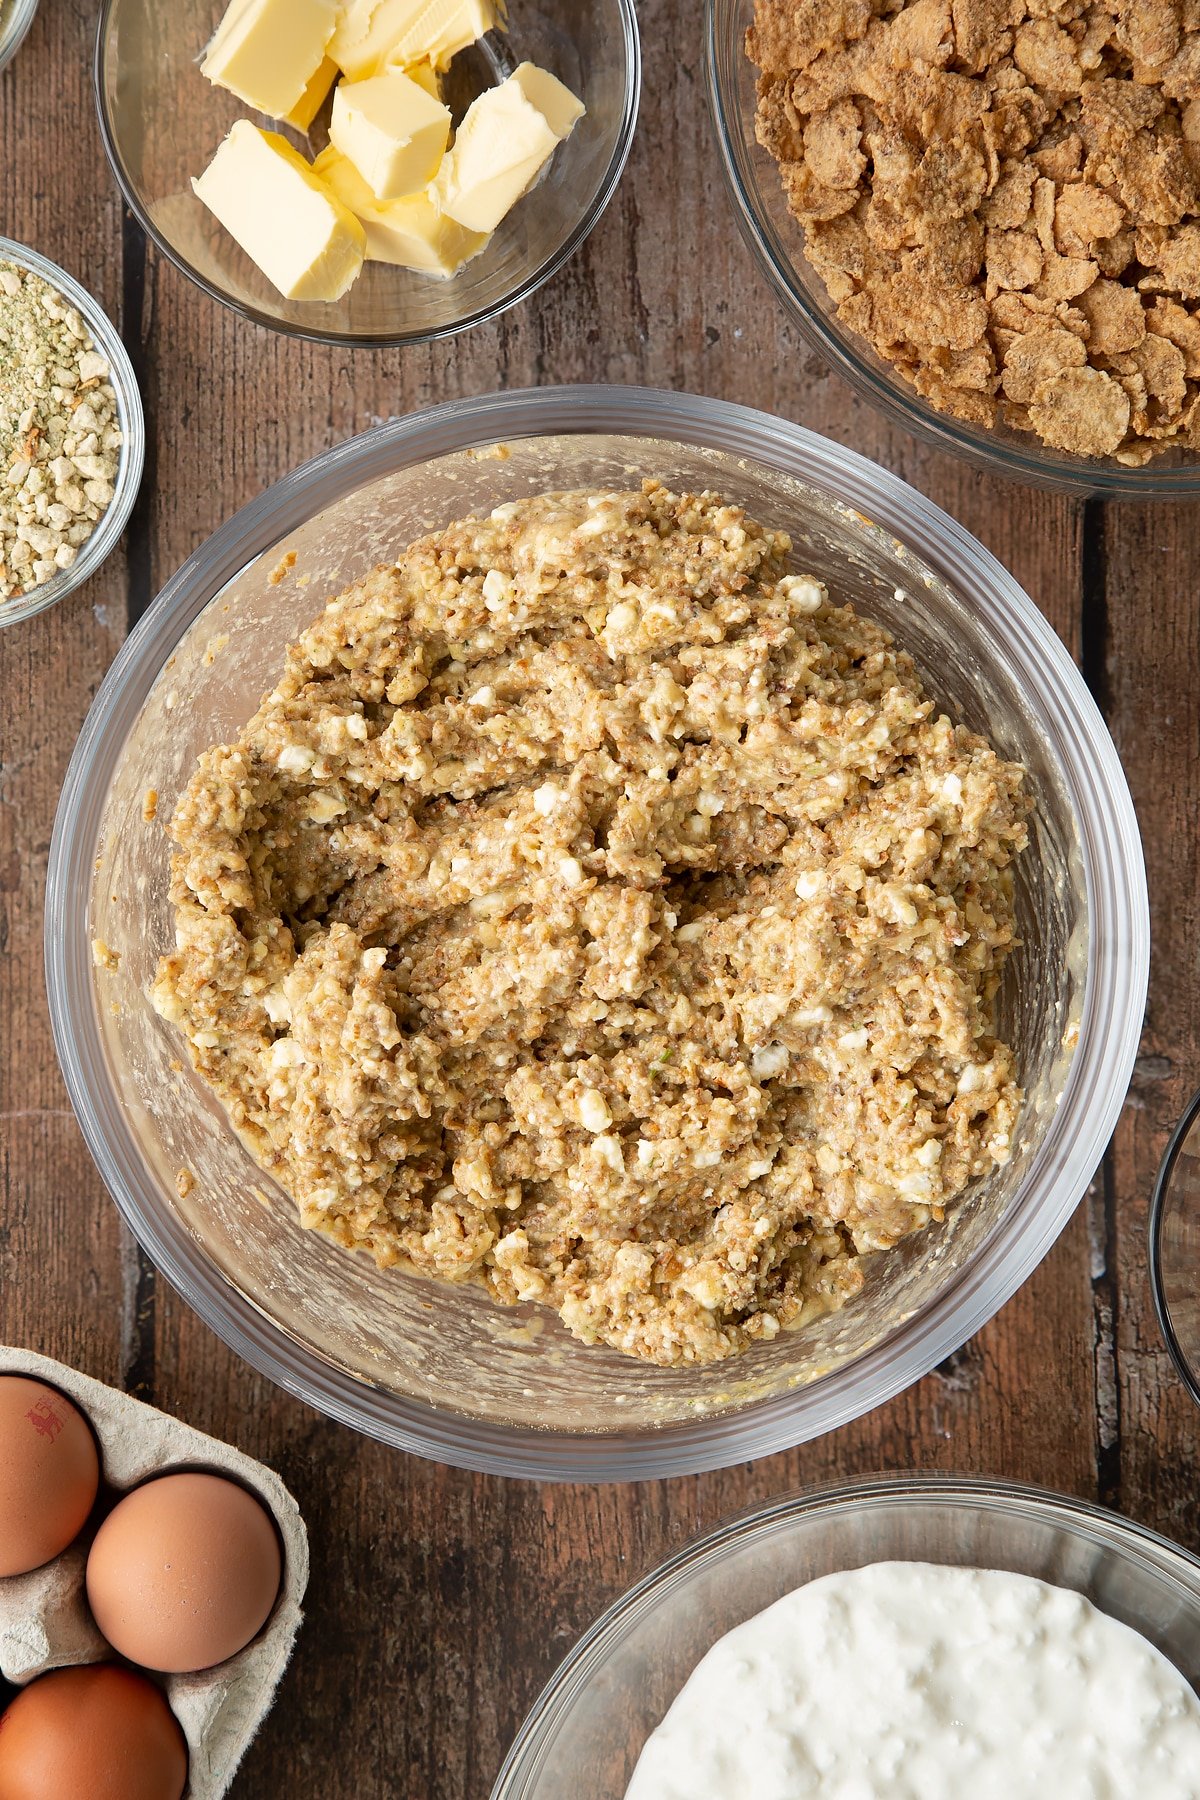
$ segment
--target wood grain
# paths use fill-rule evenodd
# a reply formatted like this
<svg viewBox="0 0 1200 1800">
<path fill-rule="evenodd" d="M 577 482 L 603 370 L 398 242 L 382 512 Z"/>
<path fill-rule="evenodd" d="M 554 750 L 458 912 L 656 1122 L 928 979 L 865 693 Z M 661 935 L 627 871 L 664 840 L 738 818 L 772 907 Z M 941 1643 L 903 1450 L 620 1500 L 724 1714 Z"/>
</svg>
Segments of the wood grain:
<svg viewBox="0 0 1200 1800">
<path fill-rule="evenodd" d="M 42 966 L 42 900 L 54 808 L 65 767 L 88 705 L 125 631 L 125 556 L 118 552 L 99 576 L 64 604 L 0 635 L 0 1059 L 0 1337 L 79 1363 L 104 1379 L 121 1379 L 136 1281 L 136 1257 L 81 1142 L 57 1071 L 46 1012 Z M 117 317 L 122 287 L 121 211 L 107 178 L 91 105 L 89 44 L 92 8 L 63 4 L 43 8 L 19 60 L 0 79 L 0 234 L 33 244 L 85 282 Z"/>
<path fill-rule="evenodd" d="M 1101 674 L 1104 701 L 1142 824 L 1152 910 L 1152 984 L 1141 1051 L 1111 1161 L 1105 1214 L 1115 1299 L 1115 1393 L 1119 1452 L 1113 1466 L 1114 1500 L 1172 1536 L 1194 1544 L 1199 1534 L 1196 1504 L 1200 1449 L 1196 1412 L 1163 1347 L 1152 1309 L 1146 1272 L 1146 1223 L 1154 1177 L 1170 1132 L 1200 1076 L 1197 1042 L 1200 993 L 1197 947 L 1200 922 L 1200 847 L 1195 824 L 1200 791 L 1200 701 L 1195 678 L 1200 662 L 1200 615 L 1195 594 L 1200 507 L 1190 506 L 1112 508 L 1107 522 L 1103 592 L 1095 597 L 1106 618 L 1107 657 Z"/>
<path fill-rule="evenodd" d="M 1197 1422 L 1157 1342 L 1145 1287 L 1144 1211 L 1152 1170 L 1195 1063 L 1197 879 L 1197 609 L 1189 580 L 1198 514 L 1125 507 L 1103 511 L 993 481 L 931 452 L 880 421 L 804 346 L 783 318 L 732 225 L 702 99 L 699 10 L 692 0 L 642 0 L 648 102 L 620 195 L 583 251 L 533 302 L 459 341 L 403 353 L 358 353 L 288 343 L 218 310 L 148 249 L 122 215 L 92 125 L 87 73 L 95 8 L 83 0 L 46 0 L 30 43 L 0 84 L 0 226 L 84 274 L 120 322 L 145 380 L 152 471 L 127 549 L 83 595 L 33 624 L 0 634 L 0 1033 L 0 1336 L 69 1357 L 272 1463 L 297 1493 L 312 1532 L 315 1576 L 294 1667 L 236 1785 L 245 1800 L 292 1794 L 332 1800 L 481 1800 L 541 1682 L 601 1607 L 695 1531 L 763 1497 L 865 1469 L 930 1467 L 1000 1473 L 1094 1496 L 1196 1541 Z M 641 382 L 718 394 L 795 418 L 885 462 L 957 516 L 1012 569 L 1077 654 L 1109 707 L 1147 828 L 1159 944 L 1145 1053 L 1113 1153 L 1091 1197 L 1033 1279 L 985 1331 L 904 1397 L 817 1445 L 703 1478 L 632 1487 L 538 1488 L 433 1467 L 350 1435 L 273 1389 L 226 1351 L 136 1255 L 99 1188 L 57 1077 L 42 993 L 40 902 L 58 783 L 85 708 L 125 626 L 196 543 L 287 468 L 375 422 L 459 394 L 578 380 Z"/>
</svg>

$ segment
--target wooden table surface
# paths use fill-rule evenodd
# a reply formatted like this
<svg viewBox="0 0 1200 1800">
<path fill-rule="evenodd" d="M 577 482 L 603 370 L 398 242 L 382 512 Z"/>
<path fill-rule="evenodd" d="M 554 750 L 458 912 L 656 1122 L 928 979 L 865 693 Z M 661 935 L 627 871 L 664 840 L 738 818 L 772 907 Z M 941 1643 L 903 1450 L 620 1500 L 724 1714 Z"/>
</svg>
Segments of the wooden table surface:
<svg viewBox="0 0 1200 1800">
<path fill-rule="evenodd" d="M 0 82 L 0 232 L 33 245 L 85 281 L 119 322 L 143 387 L 149 426 L 147 477 L 123 552 L 70 601 L 0 635 L 0 1341 L 33 1346 L 130 1390 L 272 1464 L 300 1499 L 315 1552 L 306 1623 L 277 1704 L 234 1785 L 240 1800 L 482 1800 L 539 1686 L 599 1609 L 688 1538 L 738 1508 L 807 1484 L 884 1467 L 998 1473 L 1094 1498 L 1200 1549 L 1200 1422 L 1159 1341 L 1147 1284 L 1145 1234 L 1149 1189 L 1169 1129 L 1200 1073 L 1200 923 L 1198 919 L 1200 508 L 1074 502 L 1004 484 L 926 450 L 859 403 L 787 324 L 733 225 L 705 107 L 697 0 L 640 0 L 647 88 L 635 149 L 619 194 L 584 251 L 534 300 L 460 340 L 405 352 L 356 352 L 290 343 L 218 309 L 155 253 L 126 213 L 103 157 L 90 90 L 96 0 L 45 0 L 28 41 Z M 986 1330 L 914 1389 L 857 1424 L 794 1452 L 704 1477 L 637 1486 L 537 1487 L 438 1468 L 350 1434 L 260 1380 L 201 1324 L 141 1256 L 103 1190 L 71 1114 L 53 1053 L 42 976 L 42 899 L 55 800 L 82 718 L 127 628 L 185 556 L 236 509 L 300 461 L 381 420 L 462 394 L 583 380 L 640 383 L 704 392 L 776 411 L 876 457 L 953 513 L 1012 570 L 1077 655 L 1123 756 L 1144 832 L 1156 933 L 1150 1005 L 1137 1070 L 1116 1137 L 1087 1199 L 1043 1266 Z"/>
</svg>

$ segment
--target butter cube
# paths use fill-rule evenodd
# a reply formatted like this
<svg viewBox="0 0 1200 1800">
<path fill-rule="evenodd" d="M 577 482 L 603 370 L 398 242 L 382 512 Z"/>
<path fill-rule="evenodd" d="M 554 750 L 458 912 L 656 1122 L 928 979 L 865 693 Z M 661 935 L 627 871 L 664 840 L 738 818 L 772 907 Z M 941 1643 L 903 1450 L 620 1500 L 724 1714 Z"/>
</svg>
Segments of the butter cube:
<svg viewBox="0 0 1200 1800">
<path fill-rule="evenodd" d="M 329 135 L 334 146 L 356 166 L 378 200 L 390 200 L 413 194 L 424 188 L 435 175 L 444 156 L 451 126 L 450 111 L 401 70 L 393 69 L 360 82 L 344 82 L 336 89 Z"/>
<path fill-rule="evenodd" d="M 384 68 L 399 68 L 428 93 L 434 99 L 441 100 L 441 85 L 439 76 L 431 61 L 425 59 L 409 64 L 389 59 Z"/>
<path fill-rule="evenodd" d="M 397 265 L 444 278 L 452 275 L 487 243 L 485 235 L 470 232 L 437 210 L 425 193 L 387 202 L 377 201 L 359 171 L 332 145 L 317 158 L 313 169 L 360 221 L 366 233 L 366 259 Z"/>
<path fill-rule="evenodd" d="M 290 118 L 296 109 L 302 109 L 326 61 L 326 51 L 340 19 L 338 0 L 233 0 L 200 63 L 202 72 L 212 83 L 230 91 L 254 109 L 278 118 Z M 302 128 L 306 129 L 332 83 L 332 73 Z"/>
<path fill-rule="evenodd" d="M 330 57 L 326 56 L 309 83 L 300 101 L 287 113 L 279 116 L 303 132 L 307 132 L 340 73 L 337 65 Z"/>
<path fill-rule="evenodd" d="M 500 8 L 495 0 L 347 0 L 329 52 L 352 82 L 380 72 L 385 63 L 406 65 L 429 59 L 439 71 L 448 67 L 454 55 L 500 24 Z"/>
<path fill-rule="evenodd" d="M 559 143 L 567 138 L 586 109 L 572 93 L 551 74 L 526 61 L 503 83 L 479 95 L 467 112 L 436 180 L 432 196 L 441 210 L 471 230 L 490 233 L 536 181 Z"/>
<path fill-rule="evenodd" d="M 365 234 L 361 224 L 285 138 L 244 120 L 236 122 L 203 175 L 192 183 L 195 193 L 285 297 L 298 300 L 335 301 L 341 297 L 360 273 L 365 255 Z"/>
</svg>

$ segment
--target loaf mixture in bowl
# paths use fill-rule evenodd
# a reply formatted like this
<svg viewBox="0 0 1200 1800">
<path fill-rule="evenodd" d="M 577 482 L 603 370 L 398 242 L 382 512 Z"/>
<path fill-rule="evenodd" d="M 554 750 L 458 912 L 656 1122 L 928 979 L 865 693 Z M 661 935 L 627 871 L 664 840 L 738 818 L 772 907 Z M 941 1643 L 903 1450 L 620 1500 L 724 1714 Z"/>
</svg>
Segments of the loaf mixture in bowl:
<svg viewBox="0 0 1200 1800">
<path fill-rule="evenodd" d="M 552 1307 L 575 1334 L 663 1364 L 715 1361 L 842 1304 L 862 1285 L 861 1258 L 924 1227 L 1009 1154 L 1021 1095 L 1012 1052 L 994 1036 L 992 1004 L 1014 933 L 1010 864 L 1027 842 L 1022 771 L 937 711 L 910 660 L 886 633 L 789 566 L 790 542 L 713 494 L 675 495 L 651 481 L 639 491 L 540 495 L 449 526 L 332 601 L 288 653 L 284 675 L 236 742 L 205 753 L 171 820 L 176 949 L 161 961 L 153 995 L 255 1156 L 295 1198 L 304 1223 L 409 1271 Z"/>
</svg>

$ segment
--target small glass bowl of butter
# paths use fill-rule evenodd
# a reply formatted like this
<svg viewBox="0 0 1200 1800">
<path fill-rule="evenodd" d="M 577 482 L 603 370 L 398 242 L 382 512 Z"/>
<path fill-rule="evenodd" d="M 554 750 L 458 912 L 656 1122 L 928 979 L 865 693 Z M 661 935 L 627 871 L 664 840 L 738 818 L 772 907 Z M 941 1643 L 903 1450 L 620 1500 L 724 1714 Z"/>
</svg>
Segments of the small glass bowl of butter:
<svg viewBox="0 0 1200 1800">
<path fill-rule="evenodd" d="M 212 297 L 261 325 L 317 341 L 376 346 L 422 343 L 480 324 L 535 292 L 580 247 L 614 193 L 632 142 L 640 90 L 640 54 L 634 0 L 507 0 L 450 0 L 433 8 L 406 0 L 363 0 L 333 13 L 364 20 L 359 44 L 331 43 L 341 69 L 317 47 L 289 112 L 274 90 L 282 63 L 296 58 L 302 12 L 316 15 L 330 0 L 258 0 L 232 14 L 223 1 L 104 0 L 96 61 L 97 104 L 107 153 L 131 209 L 163 253 Z M 465 221 L 496 213 L 513 195 L 481 193 L 497 172 L 484 125 L 502 88 L 524 109 L 523 83 L 551 114 L 544 77 L 578 100 L 583 110 L 549 120 L 560 139 L 532 187 L 485 232 Z M 424 184 L 435 203 L 399 194 L 407 180 L 423 180 L 432 155 L 442 190 L 461 172 L 473 191 L 437 195 L 433 181 Z M 484 28 L 476 40 L 457 49 L 458 14 Z M 494 108 L 497 143 L 512 141 L 502 102 Z M 451 127 L 444 161 L 438 147 L 438 115 Z M 419 29 L 434 33 L 429 46 L 407 41 Z M 248 42 L 244 20 L 252 12 L 258 22 Z"/>
<path fill-rule="evenodd" d="M 4 69 L 16 54 L 31 26 L 38 9 L 39 0 L 0 0 L 0 70 Z"/>
</svg>

